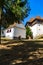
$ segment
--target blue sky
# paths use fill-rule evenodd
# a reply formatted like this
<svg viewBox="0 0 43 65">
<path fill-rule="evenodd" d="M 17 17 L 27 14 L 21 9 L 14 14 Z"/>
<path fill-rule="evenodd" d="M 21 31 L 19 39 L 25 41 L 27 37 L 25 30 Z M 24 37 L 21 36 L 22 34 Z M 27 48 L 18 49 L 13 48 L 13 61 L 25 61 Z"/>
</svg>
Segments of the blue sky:
<svg viewBox="0 0 43 65">
<path fill-rule="evenodd" d="M 31 11 L 30 12 L 29 16 L 28 17 L 24 19 L 24 24 L 27 24 L 25 23 L 31 19 L 29 18 L 32 18 L 38 16 L 43 17 L 43 0 L 29 0 L 30 4 Z"/>
</svg>

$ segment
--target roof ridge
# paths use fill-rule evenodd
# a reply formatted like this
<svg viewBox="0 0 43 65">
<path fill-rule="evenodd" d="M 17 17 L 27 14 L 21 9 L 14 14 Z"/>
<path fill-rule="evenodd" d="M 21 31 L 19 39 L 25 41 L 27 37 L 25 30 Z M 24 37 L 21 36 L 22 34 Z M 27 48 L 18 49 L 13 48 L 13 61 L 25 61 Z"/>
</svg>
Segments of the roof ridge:
<svg viewBox="0 0 43 65">
<path fill-rule="evenodd" d="M 39 20 L 43 20 L 43 18 L 39 17 L 41 16 L 36 16 L 35 18 L 31 18 L 29 22 L 32 23 L 35 19 Z"/>
</svg>

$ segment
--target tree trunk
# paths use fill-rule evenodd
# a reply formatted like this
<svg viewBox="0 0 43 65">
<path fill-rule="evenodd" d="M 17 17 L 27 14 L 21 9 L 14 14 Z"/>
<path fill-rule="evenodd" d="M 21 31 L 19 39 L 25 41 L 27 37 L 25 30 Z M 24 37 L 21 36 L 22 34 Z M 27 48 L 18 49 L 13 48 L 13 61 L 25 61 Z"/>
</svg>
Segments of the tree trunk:
<svg viewBox="0 0 43 65">
<path fill-rule="evenodd" d="M 0 12 L 0 21 L 1 19 L 1 10 Z"/>
</svg>

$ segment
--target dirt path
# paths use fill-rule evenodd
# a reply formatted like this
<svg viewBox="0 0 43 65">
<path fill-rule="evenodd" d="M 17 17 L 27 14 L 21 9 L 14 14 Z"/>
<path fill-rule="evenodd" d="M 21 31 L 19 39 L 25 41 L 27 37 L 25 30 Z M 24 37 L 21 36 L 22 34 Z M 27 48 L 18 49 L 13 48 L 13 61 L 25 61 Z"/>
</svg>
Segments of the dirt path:
<svg viewBox="0 0 43 65">
<path fill-rule="evenodd" d="M 6 42 L 9 44 L 3 44 L 1 45 L 0 43 L 0 65 L 43 65 L 43 42 L 30 42 L 32 41 L 21 42 L 15 43 L 14 41 L 12 42 L 8 42 L 10 43 Z"/>
</svg>

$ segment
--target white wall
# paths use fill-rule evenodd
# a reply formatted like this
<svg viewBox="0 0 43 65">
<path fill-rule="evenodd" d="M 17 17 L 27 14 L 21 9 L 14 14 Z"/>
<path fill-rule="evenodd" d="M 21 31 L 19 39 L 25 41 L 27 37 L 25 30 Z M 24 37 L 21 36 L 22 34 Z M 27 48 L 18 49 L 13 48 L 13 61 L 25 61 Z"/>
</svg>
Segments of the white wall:
<svg viewBox="0 0 43 65">
<path fill-rule="evenodd" d="M 14 33 L 14 28 L 11 28 L 11 31 L 12 32 L 7 33 L 7 30 L 10 30 L 10 29 L 4 30 L 5 36 L 6 37 L 11 38 L 12 40 Z"/>
<path fill-rule="evenodd" d="M 35 38 L 37 34 L 37 30 L 36 32 L 37 28 L 37 24 L 33 25 L 32 27 L 30 26 L 31 29 L 33 34 L 33 38 Z"/>
<path fill-rule="evenodd" d="M 31 29 L 33 33 L 33 38 L 37 37 L 35 36 L 42 35 L 43 33 L 43 24 L 40 24 L 38 23 L 34 25 L 32 26 L 33 27 L 29 26 Z"/>
<path fill-rule="evenodd" d="M 26 38 L 26 30 L 24 29 L 15 27 L 15 29 L 14 36 L 17 37 L 21 36 L 21 38 Z"/>
<path fill-rule="evenodd" d="M 7 33 L 7 30 L 10 30 L 8 29 L 4 31 L 5 35 L 5 37 L 13 39 L 13 37 L 17 37 L 21 36 L 21 38 L 26 38 L 26 30 L 21 28 L 16 27 L 12 28 L 11 27 L 11 32 Z"/>
<path fill-rule="evenodd" d="M 38 34 L 36 35 L 40 35 L 43 34 L 43 24 L 37 24 L 37 32 Z"/>
</svg>

